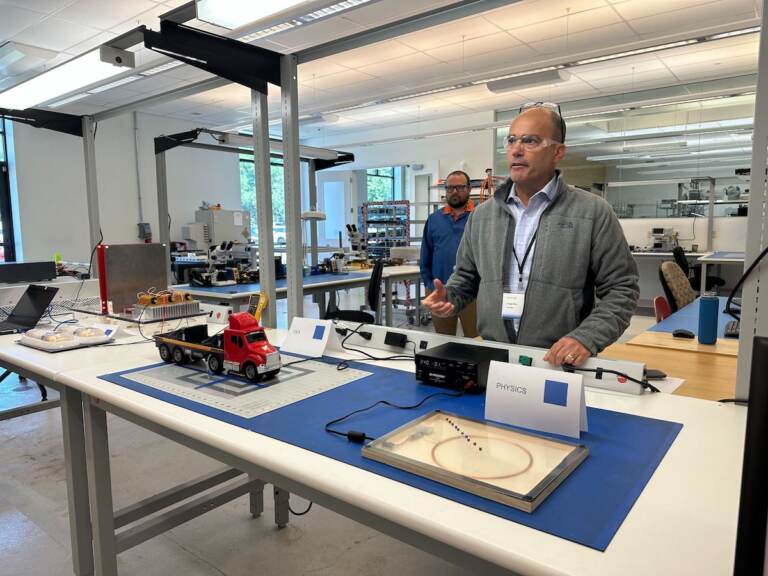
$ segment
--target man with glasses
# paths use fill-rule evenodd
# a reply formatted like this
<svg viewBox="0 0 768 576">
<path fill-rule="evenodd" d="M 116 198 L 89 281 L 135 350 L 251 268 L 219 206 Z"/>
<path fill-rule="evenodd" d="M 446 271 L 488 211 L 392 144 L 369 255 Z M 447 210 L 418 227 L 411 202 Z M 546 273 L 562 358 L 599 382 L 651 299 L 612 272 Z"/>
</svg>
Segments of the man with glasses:
<svg viewBox="0 0 768 576">
<path fill-rule="evenodd" d="M 436 317 L 452 316 L 477 299 L 478 330 L 485 339 L 549 348 L 544 359 L 554 365 L 580 365 L 618 339 L 627 327 L 639 296 L 637 269 L 618 221 L 609 204 L 598 196 L 567 185 L 557 168 L 566 153 L 564 142 L 566 127 L 557 104 L 536 103 L 522 108 L 510 127 L 506 149 L 511 178 L 498 188 L 491 199 L 478 207 L 468 222 L 458 251 L 455 270 L 445 286 L 439 279 L 434 282 L 434 291 L 422 302 Z"/>
<path fill-rule="evenodd" d="M 435 281 L 444 284 L 453 272 L 456 260 L 456 255 L 467 221 L 474 208 L 474 204 L 470 198 L 471 182 L 469 175 L 462 171 L 458 170 L 449 174 L 445 181 L 445 205 L 439 210 L 430 215 L 425 225 L 422 237 L 420 261 L 421 275 L 428 295 L 433 291 Z M 456 335 L 458 320 L 461 320 L 463 335 L 467 337 L 474 337 L 478 335 L 477 326 L 476 303 L 472 301 L 463 308 L 459 315 L 452 315 L 445 317 L 433 315 L 433 322 L 437 333 L 452 335 Z"/>
</svg>

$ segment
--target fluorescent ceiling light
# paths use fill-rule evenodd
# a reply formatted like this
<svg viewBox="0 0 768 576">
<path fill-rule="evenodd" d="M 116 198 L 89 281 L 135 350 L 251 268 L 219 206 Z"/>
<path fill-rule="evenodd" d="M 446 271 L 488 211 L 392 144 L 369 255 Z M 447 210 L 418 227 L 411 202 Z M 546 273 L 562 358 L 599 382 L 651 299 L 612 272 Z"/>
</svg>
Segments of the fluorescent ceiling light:
<svg viewBox="0 0 768 576">
<path fill-rule="evenodd" d="M 748 28 L 707 36 L 706 39 L 709 40 L 716 40 L 720 39 L 727 38 L 749 34 L 756 33 L 760 31 L 760 26 L 756 26 L 754 27 Z"/>
<path fill-rule="evenodd" d="M 485 84 L 499 80 L 501 80 L 536 74 L 538 73 L 557 70 L 565 67 L 560 65 L 558 66 L 551 66 L 504 75 L 497 76 L 471 82 L 472 85 L 478 85 Z"/>
<path fill-rule="evenodd" d="M 61 100 L 56 101 L 49 104 L 48 105 L 49 108 L 57 108 L 64 105 L 77 101 L 90 96 L 90 94 L 86 92 L 70 96 Z"/>
<path fill-rule="evenodd" d="M 601 111 L 588 113 L 574 114 L 571 115 L 567 114 L 562 117 L 567 120 L 589 117 L 600 116 L 618 113 L 628 111 L 633 109 L 631 108 L 618 108 L 616 109 L 605 110 Z"/>
<path fill-rule="evenodd" d="M 184 64 L 183 62 L 175 60 L 156 66 L 147 70 L 140 72 L 141 75 L 146 76 L 150 76 L 175 68 Z"/>
<path fill-rule="evenodd" d="M 225 28 L 234 29 L 249 24 L 309 2 L 309 0 L 196 0 L 196 19 Z"/>
<path fill-rule="evenodd" d="M 623 169 L 638 169 L 657 168 L 675 166 L 694 166 L 701 165 L 702 162 L 713 163 L 728 163 L 741 162 L 750 160 L 751 156 L 737 156 L 739 157 L 716 158 L 711 158 L 704 160 L 700 159 L 678 160 L 664 160 L 658 161 L 654 160 L 642 163 L 632 164 L 625 164 L 623 163 L 619 166 Z"/>
<path fill-rule="evenodd" d="M 88 90 L 88 94 L 95 94 L 109 90 L 116 87 L 120 86 L 142 79 L 142 76 L 138 75 L 132 75 L 114 81 L 110 83 L 99 86 Z"/>
<path fill-rule="evenodd" d="M 490 82 L 486 84 L 489 91 L 498 94 L 537 86 L 554 84 L 566 81 L 570 78 L 570 74 L 564 70 L 558 69 L 516 76 Z"/>
<path fill-rule="evenodd" d="M 715 170 L 727 170 L 731 168 L 749 167 L 749 162 L 737 163 L 739 162 L 720 166 L 712 166 L 708 165 L 697 168 L 696 167 L 653 170 L 639 171 L 638 174 L 654 174 L 685 173 L 693 173 L 697 175 L 701 174 L 705 169 L 708 173 Z"/>
<path fill-rule="evenodd" d="M 605 61 L 636 55 L 654 52 L 694 44 L 700 42 L 699 38 L 680 41 L 633 50 L 598 57 L 580 60 L 575 63 L 577 65 L 582 65 Z"/>
<path fill-rule="evenodd" d="M 457 89 L 459 87 L 454 85 L 453 86 L 449 86 L 415 93 L 402 96 L 395 97 L 387 99 L 386 102 L 395 102 L 408 99 L 434 94 Z"/>
<path fill-rule="evenodd" d="M 675 148 L 686 148 L 688 144 L 687 140 L 674 140 L 676 141 L 658 142 L 640 142 L 636 143 L 632 142 L 625 144 L 623 148 L 624 151 L 641 150 L 650 150 L 662 148 L 668 149 Z"/>
<path fill-rule="evenodd" d="M 71 60 L 0 93 L 0 107 L 21 110 L 29 108 L 122 73 L 128 68 L 132 68 L 134 64 L 134 53 L 107 47 L 101 47 Z"/>
</svg>

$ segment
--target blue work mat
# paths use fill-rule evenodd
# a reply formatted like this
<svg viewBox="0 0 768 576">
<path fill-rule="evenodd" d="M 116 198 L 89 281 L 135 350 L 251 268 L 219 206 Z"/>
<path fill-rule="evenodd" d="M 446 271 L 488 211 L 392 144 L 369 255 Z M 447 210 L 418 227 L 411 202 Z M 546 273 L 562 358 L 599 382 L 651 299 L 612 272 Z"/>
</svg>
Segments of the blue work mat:
<svg viewBox="0 0 768 576">
<path fill-rule="evenodd" d="M 745 252 L 741 251 L 716 251 L 709 256 L 702 257 L 702 261 L 707 261 L 711 258 L 717 258 L 740 259 L 745 259 Z M 715 264 L 718 262 L 714 262 Z"/>
<path fill-rule="evenodd" d="M 217 286 L 207 287 L 193 286 L 185 285 L 186 288 L 218 294 L 235 294 L 253 292 L 259 292 L 260 288 L 260 283 L 252 283 L 248 284 L 240 284 L 225 286 Z M 322 274 L 303 277 L 302 282 L 303 286 L 354 279 L 370 278 L 370 273 L 353 272 L 342 274 Z M 276 289 L 287 288 L 287 279 L 284 278 L 276 280 Z"/>
<path fill-rule="evenodd" d="M 214 418 L 303 448 L 515 522 L 601 551 L 605 550 L 681 429 L 681 424 L 588 407 L 589 432 L 582 434 L 581 443 L 589 447 L 589 457 L 531 514 L 507 506 L 362 457 L 360 445 L 347 442 L 345 438 L 325 432 L 324 427 L 327 422 L 383 399 L 403 405 L 415 404 L 428 395 L 442 390 L 417 383 L 412 374 L 368 364 L 350 362 L 350 366 L 373 373 L 361 379 L 262 415 L 247 419 L 148 387 L 130 379 L 131 373 L 146 370 L 149 366 L 100 376 L 105 380 Z M 481 419 L 484 415 L 484 395 L 467 395 L 459 398 L 435 397 L 416 410 L 401 410 L 380 406 L 335 425 L 336 430 L 359 430 L 373 437 L 378 437 L 426 413 L 439 409 Z"/>
<path fill-rule="evenodd" d="M 672 333 L 674 330 L 681 329 L 689 330 L 695 334 L 698 334 L 699 309 L 699 297 L 690 303 L 660 322 L 651 327 L 648 331 Z M 724 313 L 727 297 L 719 297 L 718 312 L 718 326 L 717 333 L 719 338 L 724 337 L 725 329 L 726 324 L 734 318 Z M 740 307 L 734 306 L 738 311 Z"/>
</svg>

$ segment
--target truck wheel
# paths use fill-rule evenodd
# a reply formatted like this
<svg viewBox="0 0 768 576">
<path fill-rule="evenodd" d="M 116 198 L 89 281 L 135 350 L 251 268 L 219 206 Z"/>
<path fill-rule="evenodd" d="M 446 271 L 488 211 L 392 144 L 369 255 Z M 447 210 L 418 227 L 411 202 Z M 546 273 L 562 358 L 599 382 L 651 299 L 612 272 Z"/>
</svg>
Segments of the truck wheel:
<svg viewBox="0 0 768 576">
<path fill-rule="evenodd" d="M 163 361 L 169 363 L 172 361 L 172 357 L 171 352 L 169 348 L 166 344 L 161 344 L 158 348 L 160 357 Z"/>
<path fill-rule="evenodd" d="M 207 364 L 208 368 L 212 373 L 217 374 L 221 373 L 223 370 L 221 359 L 216 355 L 210 354 L 207 359 Z"/>
<path fill-rule="evenodd" d="M 271 379 L 275 377 L 280 371 L 279 367 L 277 370 L 273 370 L 265 373 L 264 377 L 266 378 L 264 379 Z"/>
<path fill-rule="evenodd" d="M 258 372 L 257 368 L 254 364 L 249 362 L 245 365 L 244 370 L 245 375 L 248 380 L 255 383 L 259 381 L 261 376 Z"/>
<path fill-rule="evenodd" d="M 176 364 L 184 364 L 187 360 L 186 354 L 185 354 L 183 349 L 179 347 L 175 347 L 172 352 L 172 356 L 173 360 Z"/>
</svg>

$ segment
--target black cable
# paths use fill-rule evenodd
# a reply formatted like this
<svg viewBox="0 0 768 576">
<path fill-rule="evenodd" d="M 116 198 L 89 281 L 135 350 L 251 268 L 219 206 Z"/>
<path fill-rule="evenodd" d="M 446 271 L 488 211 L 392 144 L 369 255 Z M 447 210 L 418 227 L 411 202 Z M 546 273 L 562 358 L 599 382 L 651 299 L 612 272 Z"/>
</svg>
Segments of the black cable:
<svg viewBox="0 0 768 576">
<path fill-rule="evenodd" d="M 308 513 L 311 509 L 313 505 L 313 502 L 309 502 L 309 503 L 306 509 L 302 512 L 295 512 L 291 507 L 289 501 L 288 506 L 288 508 L 291 514 L 295 515 L 296 516 L 302 516 Z"/>
<path fill-rule="evenodd" d="M 732 398 L 728 398 L 724 399 L 721 399 L 717 401 L 720 403 L 727 403 L 744 404 L 748 404 L 748 400 L 746 399 Z"/>
<path fill-rule="evenodd" d="M 357 328 L 349 329 L 348 333 L 344 337 L 341 342 L 341 347 L 345 350 L 359 353 L 365 356 L 367 358 L 355 360 L 360 362 L 371 361 L 407 360 L 415 360 L 415 350 L 416 346 L 415 342 L 410 341 L 414 346 L 414 356 L 401 354 L 394 355 L 386 357 L 376 357 L 363 350 L 346 346 L 347 341 L 354 333 L 362 336 L 371 334 L 367 332 L 361 332 L 360 329 L 367 324 L 362 322 Z M 350 360 L 342 360 L 337 365 L 337 370 L 343 370 L 348 368 Z"/>
<path fill-rule="evenodd" d="M 90 280 L 93 260 L 96 251 L 98 246 L 102 243 L 104 238 L 101 228 L 99 230 L 100 238 L 98 242 L 93 247 L 90 255 L 87 275 Z M 77 307 L 77 303 L 79 299 L 79 295 L 86 280 L 85 276 L 81 282 L 72 305 Z"/>
<path fill-rule="evenodd" d="M 660 392 L 661 391 L 647 381 L 639 380 L 619 371 L 603 368 L 594 369 L 577 367 L 571 364 L 566 363 L 562 365 L 563 370 L 567 372 L 573 372 L 577 371 L 593 373 L 600 375 L 605 374 L 612 374 L 621 377 L 638 384 L 654 393 Z"/>
<path fill-rule="evenodd" d="M 735 295 L 752 271 L 753 271 L 768 252 L 768 245 L 752 263 L 737 282 L 727 299 L 724 311 L 735 319 L 740 321 L 740 314 L 731 309 L 732 302 Z"/>
<path fill-rule="evenodd" d="M 282 364 L 282 367 L 293 366 L 291 365 L 297 364 L 308 361 L 312 361 L 313 360 L 318 361 L 322 360 L 322 356 L 318 357 L 309 357 L 300 359 L 286 364 Z"/>
<path fill-rule="evenodd" d="M 330 427 L 341 422 L 353 416 L 372 409 L 379 405 L 385 405 L 395 409 L 408 410 L 419 408 L 427 401 L 432 398 L 439 396 L 444 396 L 457 398 L 463 396 L 463 392 L 456 393 L 442 392 L 436 392 L 425 397 L 416 404 L 403 406 L 394 403 L 387 400 L 380 400 L 369 406 L 356 410 L 336 419 L 327 422 L 324 428 L 326 432 L 345 437 L 352 442 L 361 443 L 367 440 L 375 440 L 375 438 L 368 436 L 363 432 L 351 430 L 347 432 L 341 432 Z"/>
</svg>

